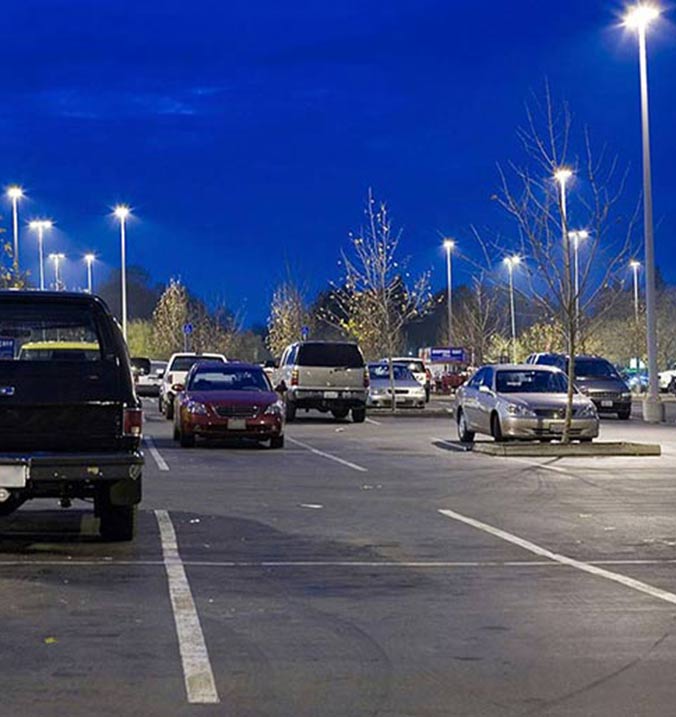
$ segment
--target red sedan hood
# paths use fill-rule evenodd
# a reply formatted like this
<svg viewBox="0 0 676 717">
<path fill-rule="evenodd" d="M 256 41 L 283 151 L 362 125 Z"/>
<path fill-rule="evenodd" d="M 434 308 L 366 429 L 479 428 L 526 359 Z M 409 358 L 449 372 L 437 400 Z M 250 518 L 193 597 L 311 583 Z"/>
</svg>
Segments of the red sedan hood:
<svg viewBox="0 0 676 717">
<path fill-rule="evenodd" d="M 253 391 L 189 391 L 186 396 L 192 400 L 201 403 L 216 406 L 257 406 L 261 408 L 265 408 L 278 400 L 278 396 L 275 392 Z"/>
</svg>

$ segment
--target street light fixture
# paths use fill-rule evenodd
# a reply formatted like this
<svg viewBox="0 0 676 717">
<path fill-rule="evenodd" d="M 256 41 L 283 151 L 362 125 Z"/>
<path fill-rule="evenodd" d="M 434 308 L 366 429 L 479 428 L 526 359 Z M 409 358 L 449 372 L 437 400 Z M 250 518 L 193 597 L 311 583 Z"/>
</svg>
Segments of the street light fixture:
<svg viewBox="0 0 676 717">
<path fill-rule="evenodd" d="M 455 247 L 455 242 L 450 239 L 444 239 L 443 246 L 446 252 L 447 284 L 447 300 L 448 322 L 448 340 L 449 346 L 453 346 L 453 320 L 452 297 L 452 259 L 451 261 L 452 252 Z"/>
<path fill-rule="evenodd" d="M 54 264 L 55 278 L 55 287 L 56 291 L 62 291 L 62 285 L 60 269 L 60 262 L 65 259 L 65 255 L 62 253 L 51 253 L 49 256 L 50 260 L 52 260 Z"/>
<path fill-rule="evenodd" d="M 514 268 L 520 264 L 521 260 L 519 256 L 514 255 L 503 260 L 508 269 L 509 277 L 510 300 L 511 320 L 512 349 L 511 354 L 512 363 L 516 363 L 516 325 L 515 314 L 514 293 L 513 274 Z"/>
<path fill-rule="evenodd" d="M 641 265 L 640 261 L 635 260 L 630 261 L 630 267 L 633 271 L 633 283 L 634 305 L 635 319 L 637 326 L 639 321 L 639 296 L 638 275 Z"/>
<path fill-rule="evenodd" d="M 8 187 L 6 194 L 12 205 L 13 232 L 13 264 L 15 276 L 15 280 L 18 279 L 19 265 L 19 233 L 18 204 L 19 200 L 25 196 L 23 190 L 20 186 L 15 185 Z"/>
<path fill-rule="evenodd" d="M 87 293 L 93 293 L 93 288 L 92 265 L 96 258 L 95 254 L 89 253 L 85 254 L 83 258 L 86 263 L 87 267 Z"/>
<path fill-rule="evenodd" d="M 126 222 L 131 212 L 130 208 L 125 205 L 117 205 L 114 210 L 115 217 L 119 220 L 120 224 L 121 260 L 121 297 L 122 323 L 123 335 L 126 341 L 127 335 L 127 303 L 126 280 Z"/>
<path fill-rule="evenodd" d="M 640 89 L 642 137 L 644 218 L 646 327 L 648 371 L 648 389 L 643 409 L 644 420 L 654 423 L 660 422 L 663 418 L 663 407 L 660 402 L 659 393 L 657 355 L 657 330 L 654 239 L 651 164 L 648 80 L 647 51 L 646 37 L 648 28 L 660 15 L 659 7 L 649 3 L 640 3 L 630 8 L 624 19 L 625 27 L 637 31 L 639 48 Z"/>
<path fill-rule="evenodd" d="M 37 232 L 38 239 L 39 261 L 40 290 L 44 291 L 45 287 L 44 274 L 44 250 L 43 246 L 44 238 L 44 231 L 52 228 L 53 224 L 52 220 L 32 220 L 29 224 L 30 229 Z"/>
</svg>

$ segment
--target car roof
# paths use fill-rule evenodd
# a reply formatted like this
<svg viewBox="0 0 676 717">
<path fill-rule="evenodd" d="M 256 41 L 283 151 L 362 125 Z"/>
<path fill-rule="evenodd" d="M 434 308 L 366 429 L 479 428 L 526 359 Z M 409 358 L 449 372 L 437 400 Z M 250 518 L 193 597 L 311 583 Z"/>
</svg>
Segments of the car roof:
<svg viewBox="0 0 676 717">
<path fill-rule="evenodd" d="M 236 368 L 250 370 L 263 371 L 262 367 L 258 364 L 240 361 L 230 361 L 226 363 L 219 361 L 210 361 L 206 360 L 196 362 L 192 370 L 195 372 L 206 369 L 213 370 L 217 369 L 221 370 L 225 368 L 229 369 Z"/>
<path fill-rule="evenodd" d="M 538 371 L 561 372 L 561 371 L 558 367 L 545 364 L 489 364 L 479 368 L 491 368 L 495 370 L 513 370 L 534 371 Z"/>
</svg>

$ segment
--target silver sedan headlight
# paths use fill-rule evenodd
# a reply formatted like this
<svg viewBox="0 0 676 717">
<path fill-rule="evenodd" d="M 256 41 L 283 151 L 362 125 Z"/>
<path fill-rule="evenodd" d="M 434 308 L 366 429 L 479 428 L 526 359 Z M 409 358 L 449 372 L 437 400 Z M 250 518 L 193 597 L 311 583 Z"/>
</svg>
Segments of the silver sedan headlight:
<svg viewBox="0 0 676 717">
<path fill-rule="evenodd" d="M 577 417 L 584 418 L 593 418 L 597 416 L 597 412 L 595 407 L 593 403 L 589 403 L 577 411 Z"/>
<path fill-rule="evenodd" d="M 521 417 L 526 417 L 531 418 L 536 417 L 535 412 L 529 408 L 521 404 L 508 404 L 506 409 L 509 414 L 514 416 Z"/>
</svg>

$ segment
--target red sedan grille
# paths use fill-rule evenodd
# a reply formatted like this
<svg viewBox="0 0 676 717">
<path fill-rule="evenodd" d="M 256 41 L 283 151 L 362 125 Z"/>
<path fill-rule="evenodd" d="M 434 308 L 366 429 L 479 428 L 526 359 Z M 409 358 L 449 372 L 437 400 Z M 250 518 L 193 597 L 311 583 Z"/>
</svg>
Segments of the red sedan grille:
<svg viewBox="0 0 676 717">
<path fill-rule="evenodd" d="M 226 418 L 251 418 L 257 416 L 261 409 L 257 406 L 220 406 L 215 407 L 215 411 L 218 416 Z"/>
</svg>

